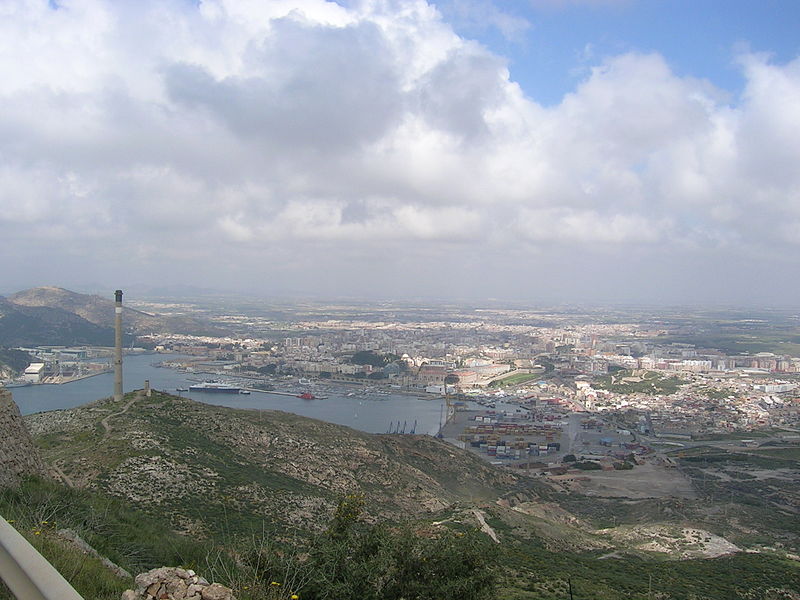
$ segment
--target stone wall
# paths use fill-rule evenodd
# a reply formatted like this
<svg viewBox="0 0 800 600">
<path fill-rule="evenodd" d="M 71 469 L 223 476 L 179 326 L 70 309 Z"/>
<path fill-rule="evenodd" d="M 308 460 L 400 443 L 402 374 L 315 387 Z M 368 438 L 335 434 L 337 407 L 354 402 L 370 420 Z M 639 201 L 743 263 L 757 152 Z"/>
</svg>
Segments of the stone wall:
<svg viewBox="0 0 800 600">
<path fill-rule="evenodd" d="M 45 475 L 44 465 L 38 451 L 33 444 L 30 435 L 23 422 L 19 409 L 13 400 L 11 391 L 0 389 L 0 487 L 14 486 L 18 483 L 21 476 L 28 474 Z"/>
</svg>

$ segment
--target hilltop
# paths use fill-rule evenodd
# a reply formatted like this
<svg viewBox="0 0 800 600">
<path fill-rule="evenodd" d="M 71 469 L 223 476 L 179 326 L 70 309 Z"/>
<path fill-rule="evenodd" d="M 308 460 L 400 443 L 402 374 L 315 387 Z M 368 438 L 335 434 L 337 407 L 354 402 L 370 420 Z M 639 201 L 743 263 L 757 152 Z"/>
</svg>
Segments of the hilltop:
<svg viewBox="0 0 800 600">
<path fill-rule="evenodd" d="M 21 312 L 35 316 L 43 313 L 34 311 L 49 309 L 53 317 L 58 316 L 63 320 L 73 320 L 80 319 L 82 323 L 86 323 L 85 327 L 94 326 L 98 332 L 102 332 L 102 339 L 109 345 L 113 344 L 114 310 L 115 305 L 110 293 L 108 299 L 97 295 L 82 294 L 58 287 L 44 286 L 17 292 L 7 298 L 7 303 Z M 136 334 L 153 333 L 180 333 L 203 334 L 217 332 L 216 328 L 198 318 L 169 316 L 147 313 L 123 306 L 123 319 L 125 330 Z M 59 319 L 51 318 L 49 323 L 58 325 Z M 96 342 L 72 342 L 76 343 L 98 343 Z M 48 343 L 63 343 L 52 341 Z"/>
</svg>

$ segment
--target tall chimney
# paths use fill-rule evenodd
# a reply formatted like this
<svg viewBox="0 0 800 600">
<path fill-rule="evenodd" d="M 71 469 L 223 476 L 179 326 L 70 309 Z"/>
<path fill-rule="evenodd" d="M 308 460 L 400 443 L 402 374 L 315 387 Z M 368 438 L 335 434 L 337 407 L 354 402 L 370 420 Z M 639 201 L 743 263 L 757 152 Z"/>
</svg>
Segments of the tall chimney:
<svg viewBox="0 0 800 600">
<path fill-rule="evenodd" d="M 123 294 L 122 290 L 115 290 L 115 335 L 114 376 L 114 401 L 121 401 L 123 397 L 122 370 L 122 298 Z"/>
</svg>

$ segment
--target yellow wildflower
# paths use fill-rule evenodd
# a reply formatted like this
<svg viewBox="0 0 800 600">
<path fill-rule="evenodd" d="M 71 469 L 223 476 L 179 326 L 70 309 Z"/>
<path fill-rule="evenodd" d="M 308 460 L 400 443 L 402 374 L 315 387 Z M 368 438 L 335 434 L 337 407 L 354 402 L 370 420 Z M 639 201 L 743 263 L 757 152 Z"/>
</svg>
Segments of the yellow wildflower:
<svg viewBox="0 0 800 600">
<path fill-rule="evenodd" d="M 290 600 L 299 600 L 299 595 L 295 594 L 292 594 L 290 598 L 292 599 Z"/>
<path fill-rule="evenodd" d="M 279 582 L 273 581 L 271 583 L 272 586 L 280 586 L 281 584 Z"/>
</svg>

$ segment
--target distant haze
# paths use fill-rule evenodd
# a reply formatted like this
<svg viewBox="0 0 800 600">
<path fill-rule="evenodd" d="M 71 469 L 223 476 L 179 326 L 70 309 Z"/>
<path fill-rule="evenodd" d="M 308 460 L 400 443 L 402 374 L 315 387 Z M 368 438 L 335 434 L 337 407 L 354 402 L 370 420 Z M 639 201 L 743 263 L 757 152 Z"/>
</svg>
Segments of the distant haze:
<svg viewBox="0 0 800 600">
<path fill-rule="evenodd" d="M 800 7 L 795 0 L 767 2 L 661 2 L 654 0 L 539 0 L 527 2 L 388 0 L 205 1 L 6 0 L 0 9 L 0 242 L 6 292 L 46 284 L 87 291 L 182 286 L 258 294 L 531 301 L 795 305 L 800 286 Z"/>
</svg>

